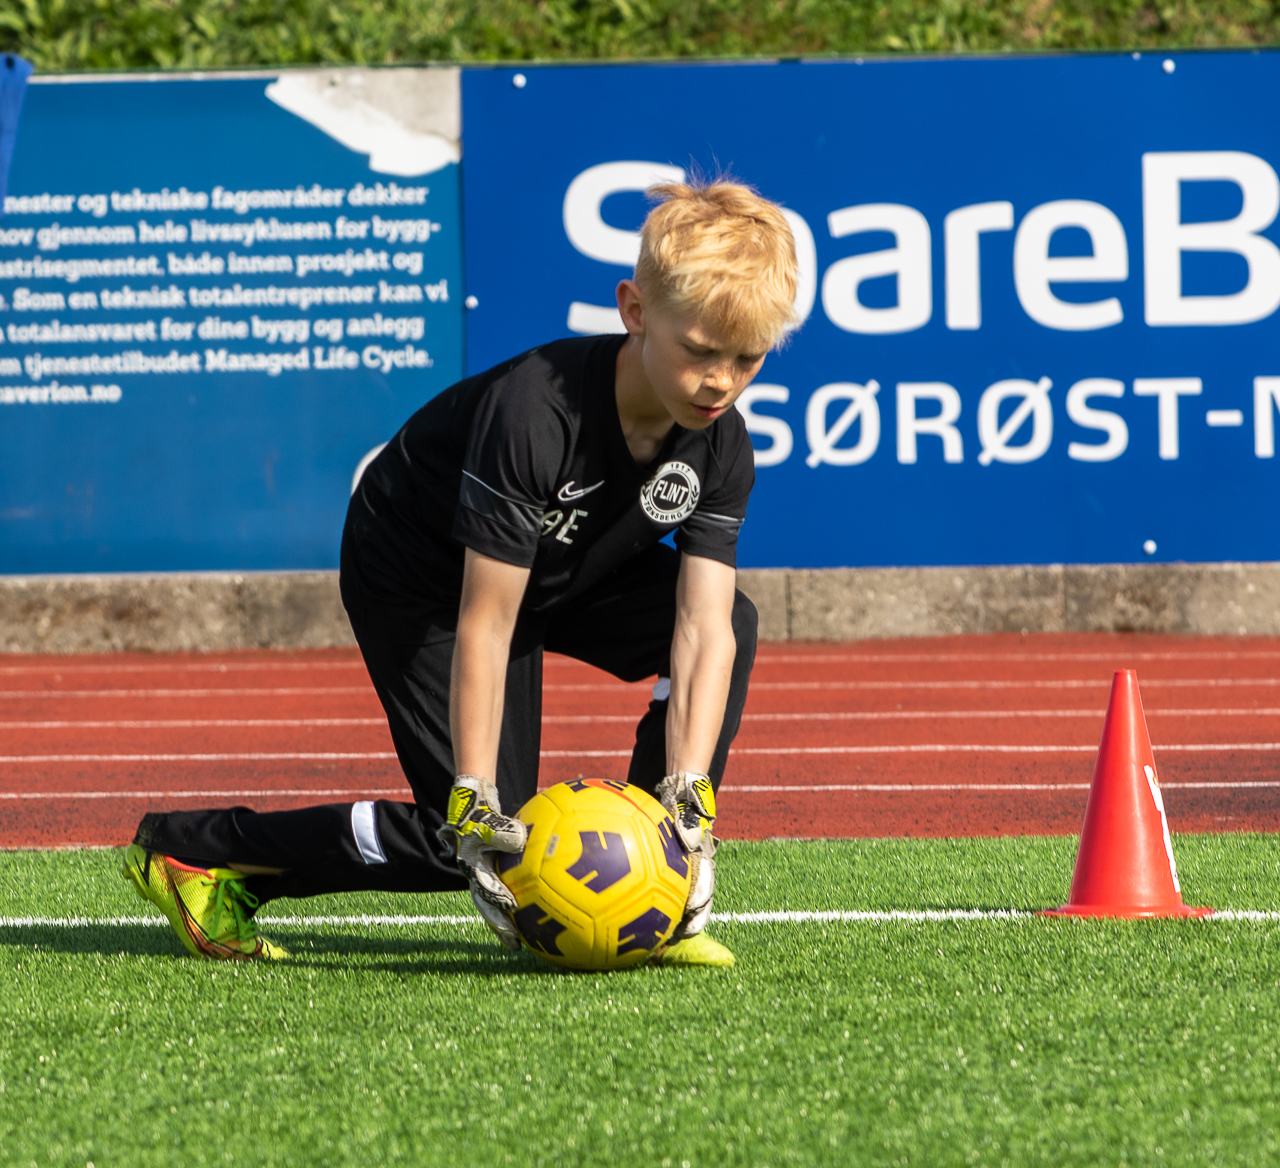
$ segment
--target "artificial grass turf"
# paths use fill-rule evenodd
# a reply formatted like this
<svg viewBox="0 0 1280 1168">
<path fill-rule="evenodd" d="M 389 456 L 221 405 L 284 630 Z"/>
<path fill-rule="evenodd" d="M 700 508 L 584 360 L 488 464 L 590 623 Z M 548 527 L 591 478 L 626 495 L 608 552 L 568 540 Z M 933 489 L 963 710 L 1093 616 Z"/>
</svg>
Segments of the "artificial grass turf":
<svg viewBox="0 0 1280 1168">
<path fill-rule="evenodd" d="M 479 926 L 374 927 L 291 924 L 270 929 L 296 956 L 281 966 L 210 965 L 185 957 L 167 929 L 113 925 L 0 928 L 0 1164 L 357 1164 L 778 1165 L 782 1164 L 1271 1163 L 1279 1145 L 1280 924 L 1243 921 L 1085 922 L 1035 918 L 931 923 L 715 925 L 739 958 L 735 970 L 646 970 L 609 976 L 559 974 L 528 956 L 508 957 Z M 1059 903 L 1067 890 L 1074 840 L 1028 839 L 730 844 L 721 853 L 718 911 L 829 908 L 1030 908 Z M 149 912 L 117 876 L 118 852 L 0 854 L 0 915 L 104 918 Z M 1280 900 L 1280 839 L 1256 836 L 1180 836 L 1175 841 L 1188 902 L 1274 910 Z M 465 913 L 462 898 L 360 896 L 272 904 L 272 914 Z"/>
</svg>

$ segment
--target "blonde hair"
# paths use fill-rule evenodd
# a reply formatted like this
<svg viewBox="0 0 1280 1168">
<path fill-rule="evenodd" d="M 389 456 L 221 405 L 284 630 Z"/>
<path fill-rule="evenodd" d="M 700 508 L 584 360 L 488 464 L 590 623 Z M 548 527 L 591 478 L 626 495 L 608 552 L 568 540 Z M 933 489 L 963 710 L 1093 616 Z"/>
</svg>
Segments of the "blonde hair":
<svg viewBox="0 0 1280 1168">
<path fill-rule="evenodd" d="M 642 292 L 676 311 L 691 311 L 725 337 L 753 351 L 765 352 L 779 344 L 796 319 L 793 307 L 797 284 L 797 263 L 793 236 L 780 207 L 745 185 L 723 179 L 701 184 L 670 183 L 651 187 L 646 194 L 659 202 L 648 214 L 641 230 L 641 250 L 634 277 Z"/>
</svg>

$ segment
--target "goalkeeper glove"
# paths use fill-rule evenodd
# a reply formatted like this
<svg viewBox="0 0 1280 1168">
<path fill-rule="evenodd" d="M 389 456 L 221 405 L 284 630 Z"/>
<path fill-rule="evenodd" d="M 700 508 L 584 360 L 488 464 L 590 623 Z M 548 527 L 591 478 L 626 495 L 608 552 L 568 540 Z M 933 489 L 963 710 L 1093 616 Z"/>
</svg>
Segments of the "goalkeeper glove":
<svg viewBox="0 0 1280 1168">
<path fill-rule="evenodd" d="M 507 949 L 520 949 L 520 937 L 511 916 L 516 907 L 516 899 L 497 874 L 498 853 L 518 854 L 524 850 L 528 828 L 520 821 L 502 814 L 496 785 L 484 779 L 469 775 L 458 775 L 451 789 L 446 820 L 436 835 L 444 846 L 446 856 L 454 856 L 460 871 L 468 881 L 473 902 L 484 920 Z"/>
<path fill-rule="evenodd" d="M 682 771 L 665 777 L 657 786 L 655 793 L 659 801 L 674 819 L 677 837 L 690 860 L 692 878 L 684 915 L 672 936 L 673 941 L 700 934 L 709 920 L 714 890 L 714 855 L 717 842 L 712 833 L 716 815 L 715 792 L 709 777 L 703 773 Z"/>
</svg>

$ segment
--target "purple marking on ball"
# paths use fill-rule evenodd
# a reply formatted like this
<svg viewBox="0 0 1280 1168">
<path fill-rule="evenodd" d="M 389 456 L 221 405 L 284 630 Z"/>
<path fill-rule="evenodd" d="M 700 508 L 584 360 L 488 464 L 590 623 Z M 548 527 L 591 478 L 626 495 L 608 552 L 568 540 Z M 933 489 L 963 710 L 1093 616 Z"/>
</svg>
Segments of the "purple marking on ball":
<svg viewBox="0 0 1280 1168">
<path fill-rule="evenodd" d="M 549 955 L 563 956 L 557 944 L 558 935 L 566 930 L 567 926 L 552 917 L 542 906 L 535 903 L 529 905 L 513 914 L 513 919 L 520 934 L 532 948 L 536 948 Z"/>
<path fill-rule="evenodd" d="M 671 918 L 655 907 L 647 910 L 637 918 L 619 929 L 619 942 L 617 953 L 621 954 L 638 950 L 649 951 L 654 949 L 671 924 Z"/>
<path fill-rule="evenodd" d="M 682 879 L 688 876 L 689 868 L 688 860 L 680 843 L 675 837 L 673 820 L 667 816 L 658 825 L 658 831 L 662 844 L 665 859 L 669 867 Z"/>
<path fill-rule="evenodd" d="M 571 867 L 566 869 L 567 874 L 576 879 L 586 881 L 586 887 L 596 893 L 603 892 L 630 873 L 631 866 L 621 834 L 610 832 L 579 832 L 583 851 L 580 857 Z"/>
</svg>

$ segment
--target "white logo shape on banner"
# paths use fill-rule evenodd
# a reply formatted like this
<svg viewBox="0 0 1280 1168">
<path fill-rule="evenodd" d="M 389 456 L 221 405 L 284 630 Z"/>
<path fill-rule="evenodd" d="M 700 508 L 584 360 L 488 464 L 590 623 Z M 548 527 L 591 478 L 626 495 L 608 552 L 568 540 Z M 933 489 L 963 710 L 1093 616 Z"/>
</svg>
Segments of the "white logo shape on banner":
<svg viewBox="0 0 1280 1168">
<path fill-rule="evenodd" d="M 852 383 L 835 383 L 821 387 L 811 396 L 806 411 L 806 436 L 811 451 L 805 462 L 811 468 L 825 462 L 839 467 L 862 464 L 876 452 L 880 436 L 880 415 L 875 395 L 880 387 L 876 380 L 869 380 L 865 386 Z M 826 425 L 826 413 L 830 403 L 842 400 L 849 403 L 829 430 Z M 837 445 L 858 418 L 861 422 L 859 439 L 852 447 L 842 448 Z"/>
<path fill-rule="evenodd" d="M 1038 382 L 1016 379 L 1003 380 L 991 385 L 983 394 L 978 407 L 978 427 L 982 450 L 977 459 L 982 466 L 989 466 L 994 461 L 1013 464 L 1027 463 L 1041 457 L 1049 448 L 1053 430 L 1053 416 L 1048 394 L 1053 381 L 1043 376 Z M 1018 446 L 1008 445 L 1029 416 L 1032 420 L 1032 435 L 1025 444 Z M 1007 398 L 1018 397 L 1022 399 L 1002 426 L 999 422 L 999 407 Z"/>
<path fill-rule="evenodd" d="M 368 155 L 370 169 L 378 173 L 409 177 L 428 174 L 460 160 L 460 71 L 456 69 L 426 70 L 421 69 L 343 70 L 288 72 L 266 87 L 265 94 L 272 102 L 307 121 L 354 152 Z"/>
</svg>

